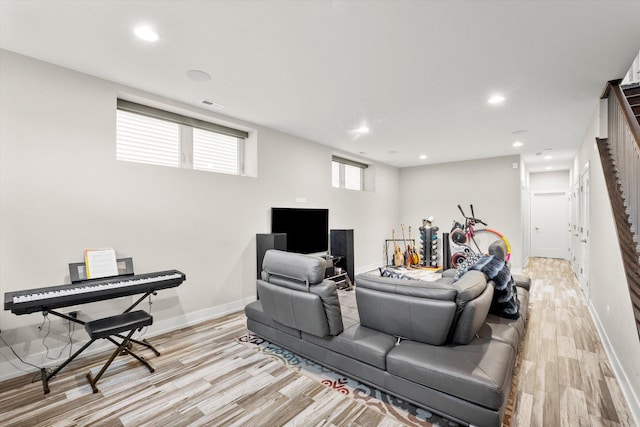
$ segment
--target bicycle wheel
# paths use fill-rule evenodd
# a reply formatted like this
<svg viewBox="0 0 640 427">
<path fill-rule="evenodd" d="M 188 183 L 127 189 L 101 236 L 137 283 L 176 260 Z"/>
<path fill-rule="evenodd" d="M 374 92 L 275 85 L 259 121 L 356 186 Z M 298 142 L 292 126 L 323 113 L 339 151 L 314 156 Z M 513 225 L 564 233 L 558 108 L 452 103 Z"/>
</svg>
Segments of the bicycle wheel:
<svg viewBox="0 0 640 427">
<path fill-rule="evenodd" d="M 472 237 L 472 242 L 469 242 L 469 246 L 471 246 L 473 250 L 483 255 L 489 255 L 489 246 L 496 241 L 502 240 L 506 246 L 505 261 L 510 261 L 511 251 L 510 244 L 504 235 L 492 229 L 481 229 L 475 231 Z"/>
</svg>

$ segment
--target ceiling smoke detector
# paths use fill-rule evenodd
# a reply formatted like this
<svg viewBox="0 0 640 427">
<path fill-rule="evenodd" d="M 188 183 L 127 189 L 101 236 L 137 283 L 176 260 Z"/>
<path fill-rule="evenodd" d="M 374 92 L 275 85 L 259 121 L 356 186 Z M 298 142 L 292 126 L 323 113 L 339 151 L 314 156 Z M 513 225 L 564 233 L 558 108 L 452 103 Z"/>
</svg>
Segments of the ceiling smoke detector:
<svg viewBox="0 0 640 427">
<path fill-rule="evenodd" d="M 211 80 L 211 76 L 207 73 L 201 70 L 197 70 L 193 69 L 195 70 L 188 70 L 186 73 L 187 78 L 193 81 L 201 83 L 206 82 Z"/>
</svg>

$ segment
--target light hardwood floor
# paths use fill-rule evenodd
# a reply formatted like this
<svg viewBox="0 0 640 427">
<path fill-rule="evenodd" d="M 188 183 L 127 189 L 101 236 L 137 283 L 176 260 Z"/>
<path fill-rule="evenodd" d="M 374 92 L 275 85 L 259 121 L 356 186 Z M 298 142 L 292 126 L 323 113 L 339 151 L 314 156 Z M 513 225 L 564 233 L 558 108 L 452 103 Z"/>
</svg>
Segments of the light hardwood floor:
<svg viewBox="0 0 640 427">
<path fill-rule="evenodd" d="M 84 375 L 91 369 L 95 374 L 107 356 L 101 355 L 75 361 L 50 382 L 51 394 L 44 396 L 40 382 L 32 383 L 33 374 L 0 383 L 0 425 L 7 426 L 151 426 L 212 425 L 275 426 L 279 425 L 398 426 L 403 424 L 284 366 L 280 363 L 233 341 L 246 330 L 244 315 L 240 312 L 151 339 L 162 355 L 157 358 L 145 349 L 143 353 L 157 369 L 152 375 L 130 357 L 119 357 L 98 384 L 101 393 L 93 394 Z M 532 259 L 524 271 L 533 281 L 526 341 L 522 348 L 515 413 L 512 424 L 519 426 L 632 426 L 633 422 L 568 262 L 548 259 Z"/>
</svg>

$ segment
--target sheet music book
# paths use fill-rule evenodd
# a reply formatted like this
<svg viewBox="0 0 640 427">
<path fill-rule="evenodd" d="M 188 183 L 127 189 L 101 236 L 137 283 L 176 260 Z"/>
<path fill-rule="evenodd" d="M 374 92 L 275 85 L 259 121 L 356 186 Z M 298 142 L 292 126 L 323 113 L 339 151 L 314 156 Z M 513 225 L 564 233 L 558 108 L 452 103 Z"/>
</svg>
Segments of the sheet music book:
<svg viewBox="0 0 640 427">
<path fill-rule="evenodd" d="M 85 250 L 85 259 L 87 280 L 88 279 L 118 276 L 118 269 L 115 250 L 110 248 L 104 249 L 89 249 Z"/>
</svg>

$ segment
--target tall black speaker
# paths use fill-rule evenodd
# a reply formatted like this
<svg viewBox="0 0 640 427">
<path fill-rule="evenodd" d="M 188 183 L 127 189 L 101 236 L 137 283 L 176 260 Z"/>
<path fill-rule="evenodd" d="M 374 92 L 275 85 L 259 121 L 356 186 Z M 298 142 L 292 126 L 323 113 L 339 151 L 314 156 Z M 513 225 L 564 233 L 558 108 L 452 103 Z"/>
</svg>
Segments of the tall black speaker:
<svg viewBox="0 0 640 427">
<path fill-rule="evenodd" d="M 261 279 L 261 275 L 264 255 L 268 249 L 276 249 L 286 251 L 287 247 L 286 240 L 286 233 L 273 233 L 269 234 L 256 234 L 257 263 L 257 279 Z"/>
<path fill-rule="evenodd" d="M 348 275 L 352 283 L 354 282 L 354 233 L 353 229 L 332 229 L 330 232 L 330 252 L 332 256 L 341 258 L 335 265 L 342 268 Z"/>
<path fill-rule="evenodd" d="M 451 268 L 451 254 L 449 238 L 449 233 L 442 233 L 442 253 L 443 271 Z"/>
</svg>

